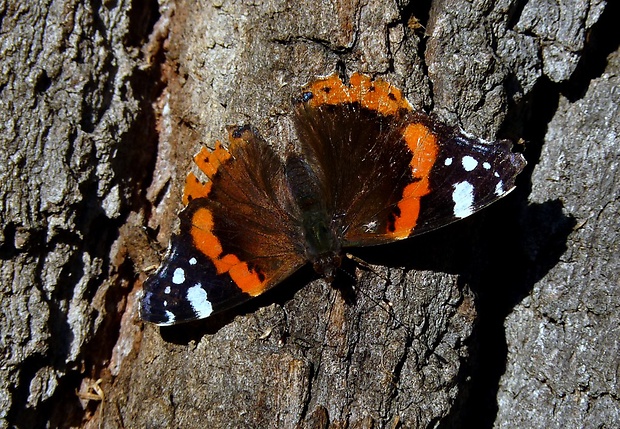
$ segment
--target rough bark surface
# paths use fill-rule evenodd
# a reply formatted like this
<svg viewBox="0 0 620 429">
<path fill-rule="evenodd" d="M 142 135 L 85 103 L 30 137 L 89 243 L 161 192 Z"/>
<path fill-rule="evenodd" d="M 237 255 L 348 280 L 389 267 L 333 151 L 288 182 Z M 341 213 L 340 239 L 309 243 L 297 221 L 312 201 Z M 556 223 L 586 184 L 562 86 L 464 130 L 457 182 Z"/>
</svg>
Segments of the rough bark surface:
<svg viewBox="0 0 620 429">
<path fill-rule="evenodd" d="M 515 307 L 505 322 L 508 357 L 506 372 L 500 382 L 497 427 L 536 427 L 555 428 L 578 427 L 598 428 L 615 427 L 620 421 L 620 340 L 620 264 L 619 249 L 620 215 L 620 177 L 618 170 L 620 159 L 620 51 L 616 50 L 608 58 L 608 64 L 603 74 L 591 80 L 583 95 L 573 100 L 561 93 L 545 136 L 540 161 L 533 170 L 530 202 L 540 204 L 554 194 L 562 204 L 564 213 L 573 219 L 573 227 L 559 261 L 535 284 L 527 297 Z M 546 260 L 551 242 L 530 248 L 534 260 Z M 554 235 L 563 227 L 560 223 L 546 225 Z M 535 276 L 540 273 L 537 268 L 531 272 Z"/>
<path fill-rule="evenodd" d="M 101 368 L 109 366 L 113 346 L 119 334 L 119 320 L 131 289 L 131 272 L 117 263 L 119 227 L 125 223 L 132 207 L 138 207 L 144 178 L 152 167 L 153 155 L 153 120 L 139 114 L 141 107 L 138 98 L 148 94 L 138 79 L 137 56 L 148 26 L 141 24 L 144 16 L 132 16 L 130 2 L 90 4 L 78 1 L 1 2 L 0 7 L 0 107 L 2 118 L 0 123 L 0 305 L 2 312 L 0 326 L 0 427 L 78 426 L 87 415 L 87 401 L 81 401 L 76 392 L 88 393 L 88 386 L 100 376 Z"/>
<path fill-rule="evenodd" d="M 0 4 L 0 108 L 4 119 L 0 124 L 0 308 L 0 427 L 294 427 L 307 428 L 384 427 L 612 427 L 620 418 L 618 375 L 619 200 L 620 54 L 614 20 L 619 6 L 598 1 L 436 1 L 432 2 L 338 1 L 191 2 L 134 3 L 39 2 L 38 6 Z M 529 166 L 514 194 L 477 216 L 426 236 L 358 254 L 376 266 L 374 273 L 358 269 L 356 302 L 346 302 L 341 293 L 305 269 L 274 290 L 243 307 L 204 322 L 164 329 L 141 325 L 134 302 L 142 280 L 175 229 L 184 178 L 199 147 L 225 138 L 226 124 L 253 124 L 275 147 L 284 148 L 291 139 L 291 100 L 307 80 L 336 71 L 348 75 L 360 71 L 384 78 L 404 89 L 413 105 L 481 137 L 525 138 Z"/>
</svg>

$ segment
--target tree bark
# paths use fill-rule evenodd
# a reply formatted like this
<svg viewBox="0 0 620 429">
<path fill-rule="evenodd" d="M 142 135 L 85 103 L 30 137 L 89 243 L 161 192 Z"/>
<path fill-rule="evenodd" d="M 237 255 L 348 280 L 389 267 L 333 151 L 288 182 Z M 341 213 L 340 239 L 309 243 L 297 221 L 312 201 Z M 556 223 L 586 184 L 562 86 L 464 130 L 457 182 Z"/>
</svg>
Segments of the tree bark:
<svg viewBox="0 0 620 429">
<path fill-rule="evenodd" d="M 3 76 L 1 83 L 0 246 L 1 305 L 0 427 L 278 427 L 321 428 L 368 427 L 602 427 L 620 419 L 617 355 L 619 190 L 618 167 L 620 40 L 614 28 L 618 5 L 598 2 L 447 2 L 321 1 L 240 3 L 221 0 L 200 4 L 190 1 L 163 4 L 114 2 L 86 5 L 79 2 L 43 3 L 36 7 L 0 5 Z M 359 253 L 375 269 L 358 269 L 354 303 L 306 269 L 243 307 L 184 327 L 159 328 L 139 322 L 135 298 L 150 266 L 158 262 L 176 223 L 185 177 L 199 148 L 225 138 L 226 124 L 253 124 L 274 147 L 284 150 L 291 140 L 291 101 L 307 81 L 336 71 L 349 76 L 356 71 L 382 77 L 402 89 L 413 105 L 483 138 L 523 138 L 529 164 L 512 195 L 472 218 L 415 239 Z"/>
<path fill-rule="evenodd" d="M 118 262 L 120 228 L 145 204 L 142 190 L 150 179 L 156 140 L 149 100 L 141 105 L 140 99 L 148 95 L 153 84 L 143 85 L 145 74 L 137 68 L 139 50 L 151 30 L 147 15 L 130 14 L 130 2 L 123 1 L 101 4 L 72 1 L 0 2 L 1 47 L 0 142 L 0 273 L 2 317 L 0 321 L 0 427 L 80 426 L 96 405 L 89 406 L 76 395 L 76 390 L 84 393 L 112 363 L 113 348 L 118 339 L 121 316 L 128 300 L 132 301 L 133 274 Z"/>
</svg>

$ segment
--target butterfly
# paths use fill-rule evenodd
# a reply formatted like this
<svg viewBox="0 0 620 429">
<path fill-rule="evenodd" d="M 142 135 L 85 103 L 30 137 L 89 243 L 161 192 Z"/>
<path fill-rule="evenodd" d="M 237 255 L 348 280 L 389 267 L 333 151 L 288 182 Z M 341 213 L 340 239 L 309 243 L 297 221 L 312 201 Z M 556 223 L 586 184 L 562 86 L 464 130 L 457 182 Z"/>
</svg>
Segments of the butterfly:
<svg viewBox="0 0 620 429">
<path fill-rule="evenodd" d="M 505 196 L 515 187 L 515 180 L 526 164 L 523 155 L 512 152 L 510 141 L 487 142 L 445 125 L 427 114 L 415 111 L 399 89 L 382 80 L 355 72 L 346 83 L 337 74 L 322 78 L 307 84 L 295 102 L 292 114 L 297 138 L 295 148 L 282 157 L 250 126 L 229 126 L 229 143 L 227 149 L 218 142 L 213 150 L 203 148 L 194 158 L 205 180 L 190 172 L 187 178 L 184 194 L 185 209 L 180 213 L 180 232 L 172 237 L 168 253 L 158 270 L 145 281 L 140 302 L 140 315 L 143 320 L 160 325 L 170 325 L 208 317 L 255 297 L 278 284 L 309 262 L 318 274 L 331 281 L 342 262 L 344 248 L 379 245 L 405 239 L 443 226 L 466 217 Z"/>
</svg>

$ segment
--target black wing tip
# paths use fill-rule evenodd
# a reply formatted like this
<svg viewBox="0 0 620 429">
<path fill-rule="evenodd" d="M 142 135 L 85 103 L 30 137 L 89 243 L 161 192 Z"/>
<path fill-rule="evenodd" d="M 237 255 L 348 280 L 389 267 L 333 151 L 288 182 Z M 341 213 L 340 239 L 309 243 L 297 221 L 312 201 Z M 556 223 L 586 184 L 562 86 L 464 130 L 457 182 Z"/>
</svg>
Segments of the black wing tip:
<svg viewBox="0 0 620 429">
<path fill-rule="evenodd" d="M 164 311 L 163 307 L 159 306 L 156 301 L 153 301 L 153 294 L 144 290 L 140 291 L 139 304 L 139 316 L 143 321 L 160 326 L 169 326 L 178 323 L 172 313 L 168 314 Z"/>
</svg>

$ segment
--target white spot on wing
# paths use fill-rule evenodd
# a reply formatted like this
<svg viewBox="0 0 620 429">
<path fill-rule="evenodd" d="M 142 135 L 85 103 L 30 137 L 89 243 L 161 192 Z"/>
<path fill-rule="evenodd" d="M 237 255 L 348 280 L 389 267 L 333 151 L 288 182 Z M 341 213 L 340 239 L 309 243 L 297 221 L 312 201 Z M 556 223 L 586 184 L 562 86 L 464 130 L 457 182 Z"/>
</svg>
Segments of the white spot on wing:
<svg viewBox="0 0 620 429">
<path fill-rule="evenodd" d="M 189 261 L 190 266 L 191 265 L 195 265 L 197 262 L 196 258 L 192 257 Z"/>
<path fill-rule="evenodd" d="M 501 196 L 504 192 L 504 190 L 503 181 L 500 180 L 496 185 L 495 189 L 495 193 L 497 196 Z"/>
<path fill-rule="evenodd" d="M 498 178 L 500 177 L 498 172 L 494 172 L 494 176 Z"/>
<path fill-rule="evenodd" d="M 173 274 L 172 282 L 175 284 L 179 285 L 185 282 L 185 272 L 182 268 L 178 267 L 180 268 L 176 268 Z"/>
<path fill-rule="evenodd" d="M 375 220 L 369 222 L 368 223 L 363 225 L 364 228 L 364 232 L 368 233 L 375 232 L 378 222 Z"/>
<path fill-rule="evenodd" d="M 445 165 L 448 166 L 452 164 L 453 159 L 451 158 L 446 158 L 444 162 Z"/>
<path fill-rule="evenodd" d="M 455 217 L 460 218 L 469 217 L 473 212 L 474 188 L 469 182 L 465 181 L 454 185 L 454 190 L 452 196 L 454 203 L 455 203 L 454 212 Z"/>
<path fill-rule="evenodd" d="M 468 172 L 474 170 L 478 164 L 478 161 L 472 157 L 468 155 L 466 155 L 461 160 L 463 168 Z"/>
<path fill-rule="evenodd" d="M 176 319 L 175 315 L 171 312 L 167 310 L 165 312 L 167 319 L 167 320 L 157 324 L 160 325 L 170 325 L 175 323 Z"/>
<path fill-rule="evenodd" d="M 188 289 L 187 294 L 187 299 L 191 306 L 197 318 L 203 318 L 207 317 L 213 312 L 212 305 L 208 300 L 206 291 L 202 288 L 200 283 L 196 283 L 196 284 Z"/>
<path fill-rule="evenodd" d="M 164 300 L 163 302 L 163 306 L 166 307 L 167 307 L 168 303 L 167 304 L 167 300 Z"/>
<path fill-rule="evenodd" d="M 172 291 L 171 290 L 170 286 L 166 286 L 164 290 L 165 295 L 166 294 L 168 294 Z"/>
<path fill-rule="evenodd" d="M 489 170 L 491 168 L 491 164 L 487 162 L 483 162 L 483 167 L 485 170 Z"/>
</svg>

